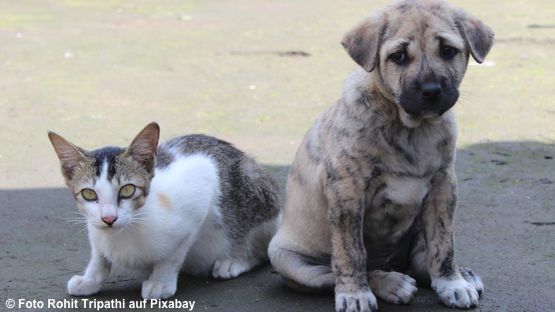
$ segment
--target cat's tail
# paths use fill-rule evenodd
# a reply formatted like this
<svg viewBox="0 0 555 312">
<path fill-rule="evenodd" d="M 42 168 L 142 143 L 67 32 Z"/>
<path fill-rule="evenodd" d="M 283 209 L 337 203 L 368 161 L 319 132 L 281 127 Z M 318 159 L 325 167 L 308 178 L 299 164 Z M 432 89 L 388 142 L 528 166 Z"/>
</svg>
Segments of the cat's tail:
<svg viewBox="0 0 555 312">
<path fill-rule="evenodd" d="M 247 247 L 252 257 L 258 258 L 263 262 L 268 262 L 268 255 L 267 250 L 270 242 L 276 232 L 281 216 L 279 215 L 274 218 L 258 225 L 250 231 L 246 238 Z"/>
</svg>

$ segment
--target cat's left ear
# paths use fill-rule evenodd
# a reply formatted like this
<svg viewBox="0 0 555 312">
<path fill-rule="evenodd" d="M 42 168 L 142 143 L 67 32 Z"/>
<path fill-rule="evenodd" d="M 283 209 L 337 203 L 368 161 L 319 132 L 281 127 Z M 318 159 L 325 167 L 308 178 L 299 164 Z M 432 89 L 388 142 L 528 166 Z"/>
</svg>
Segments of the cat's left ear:
<svg viewBox="0 0 555 312">
<path fill-rule="evenodd" d="M 85 155 L 85 151 L 73 144 L 68 141 L 61 136 L 49 130 L 48 136 L 57 155 L 60 161 L 63 176 L 67 181 L 71 180 L 72 176 L 75 171 L 87 158 Z"/>
<path fill-rule="evenodd" d="M 146 168 L 148 172 L 152 172 L 154 165 L 156 152 L 158 144 L 159 138 L 160 129 L 158 123 L 152 122 L 145 127 L 134 139 L 131 144 L 127 149 L 127 154 L 135 160 L 140 163 Z"/>
</svg>

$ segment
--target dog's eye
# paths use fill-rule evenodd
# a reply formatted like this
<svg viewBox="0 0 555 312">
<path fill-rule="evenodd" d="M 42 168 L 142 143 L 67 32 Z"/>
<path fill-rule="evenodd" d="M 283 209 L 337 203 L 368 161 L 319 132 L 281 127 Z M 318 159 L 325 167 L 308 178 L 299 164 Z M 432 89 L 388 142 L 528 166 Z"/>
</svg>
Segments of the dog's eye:
<svg viewBox="0 0 555 312">
<path fill-rule="evenodd" d="M 440 49 L 440 53 L 442 58 L 446 60 L 449 60 L 455 57 L 459 51 L 455 48 L 448 46 L 442 46 Z"/>
<path fill-rule="evenodd" d="M 392 53 L 389 57 L 389 59 L 399 65 L 403 65 L 407 63 L 408 59 L 408 58 L 405 52 L 404 51 L 400 51 L 398 52 Z"/>
</svg>

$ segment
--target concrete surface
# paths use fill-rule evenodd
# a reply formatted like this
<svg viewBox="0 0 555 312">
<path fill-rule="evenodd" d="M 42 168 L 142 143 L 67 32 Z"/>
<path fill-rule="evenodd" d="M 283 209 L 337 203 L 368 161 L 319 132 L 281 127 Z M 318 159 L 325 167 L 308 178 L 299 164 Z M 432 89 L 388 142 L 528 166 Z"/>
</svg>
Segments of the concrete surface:
<svg viewBox="0 0 555 312">
<path fill-rule="evenodd" d="M 170 0 L 146 2 L 124 0 L 94 1 L 74 0 L 52 1 L 0 1 L 0 310 L 5 310 L 6 299 L 72 299 L 65 294 L 65 284 L 72 275 L 83 270 L 89 255 L 84 226 L 70 222 L 76 209 L 63 184 L 55 156 L 46 137 L 46 130 L 54 130 L 86 148 L 127 144 L 137 131 L 153 119 L 161 123 L 163 139 L 186 133 L 201 132 L 225 138 L 255 156 L 273 172 L 283 188 L 288 166 L 298 143 L 316 116 L 340 96 L 341 82 L 355 66 L 338 44 L 342 34 L 364 15 L 388 1 L 259 1 L 255 0 L 185 1 Z M 459 134 L 457 171 L 460 191 L 456 238 L 458 261 L 482 274 L 486 287 L 485 297 L 480 300 L 479 311 L 554 311 L 555 301 L 555 86 L 555 4 L 552 0 L 508 1 L 453 1 L 481 18 L 495 30 L 497 41 L 485 66 L 470 66 L 457 107 Z M 288 290 L 268 266 L 236 279 L 225 282 L 181 277 L 176 299 L 197 301 L 194 311 L 333 311 L 332 295 L 308 295 Z M 118 270 L 98 299 L 140 300 L 140 281 Z M 429 290 L 421 289 L 411 306 L 395 306 L 380 302 L 381 311 L 447 311 Z"/>
</svg>

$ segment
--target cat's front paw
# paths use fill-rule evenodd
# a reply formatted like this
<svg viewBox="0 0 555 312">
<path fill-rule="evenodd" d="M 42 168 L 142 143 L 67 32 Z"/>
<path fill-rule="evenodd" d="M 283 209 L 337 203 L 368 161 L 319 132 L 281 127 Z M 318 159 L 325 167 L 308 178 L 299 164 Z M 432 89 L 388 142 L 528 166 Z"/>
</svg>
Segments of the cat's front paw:
<svg viewBox="0 0 555 312">
<path fill-rule="evenodd" d="M 173 296 L 176 291 L 176 283 L 171 284 L 169 283 L 151 280 L 143 281 L 142 288 L 142 299 L 166 299 Z"/>
<path fill-rule="evenodd" d="M 369 289 L 368 291 L 352 292 L 336 292 L 335 299 L 336 312 L 374 312 L 378 311 L 377 299 Z"/>
<path fill-rule="evenodd" d="M 67 290 L 70 295 L 79 296 L 88 296 L 96 293 L 101 289 L 102 284 L 92 279 L 88 279 L 82 276 L 78 275 L 74 275 L 67 283 Z"/>
<path fill-rule="evenodd" d="M 251 269 L 254 266 L 248 260 L 240 259 L 224 259 L 222 260 L 217 260 L 214 265 L 212 273 L 212 277 L 219 279 L 229 279 L 234 278 L 243 273 Z"/>
<path fill-rule="evenodd" d="M 450 280 L 442 278 L 437 278 L 432 281 L 432 287 L 438 295 L 442 303 L 447 306 L 453 308 L 460 308 L 467 309 L 477 307 L 479 297 L 478 292 L 473 285 L 461 277 L 454 280 Z"/>
</svg>

